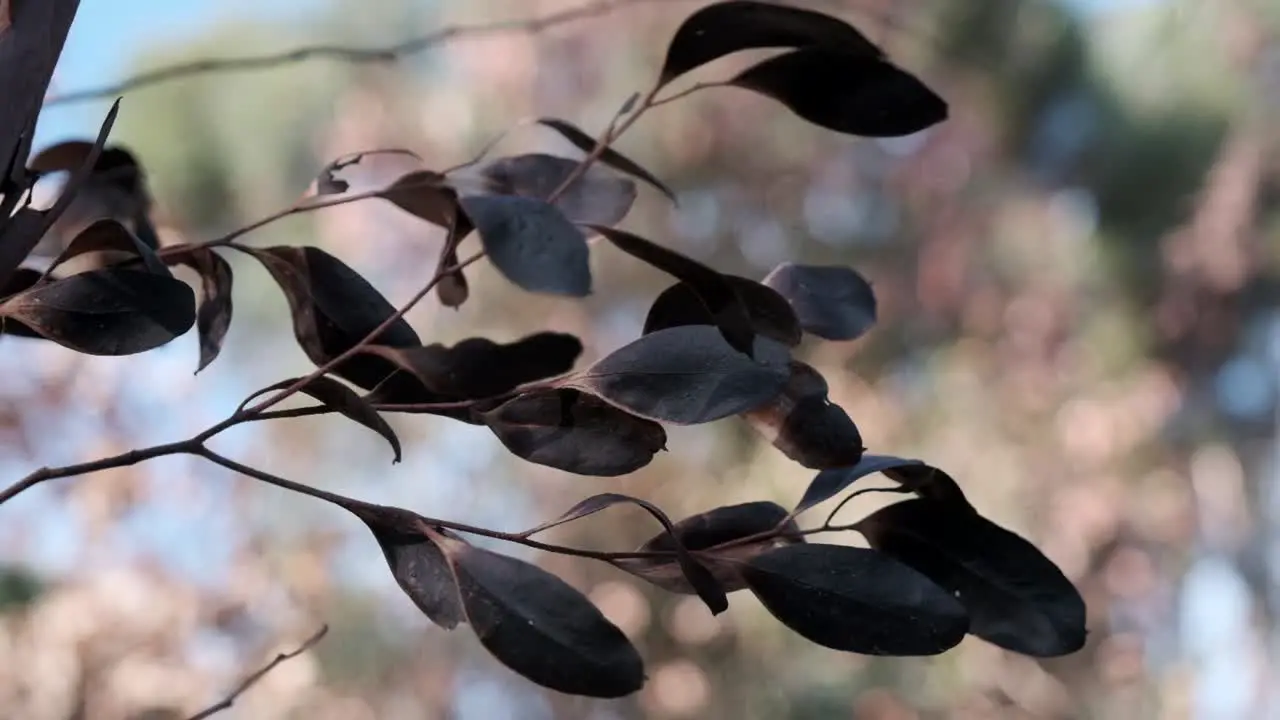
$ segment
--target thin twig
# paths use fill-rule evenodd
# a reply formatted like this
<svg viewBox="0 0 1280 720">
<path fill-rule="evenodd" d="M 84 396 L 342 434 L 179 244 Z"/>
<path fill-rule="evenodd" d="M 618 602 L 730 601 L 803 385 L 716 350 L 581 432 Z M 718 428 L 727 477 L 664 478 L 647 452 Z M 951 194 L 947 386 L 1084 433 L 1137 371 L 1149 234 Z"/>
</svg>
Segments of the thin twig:
<svg viewBox="0 0 1280 720">
<path fill-rule="evenodd" d="M 534 34 L 556 26 L 602 16 L 623 7 L 660 2 L 673 2 L 686 0 L 595 0 L 580 6 L 529 19 L 498 21 L 469 25 L 450 26 L 394 45 L 377 48 L 365 48 L 331 45 L 305 46 L 288 51 L 235 58 L 204 59 L 182 63 L 142 73 L 111 86 L 72 92 L 47 98 L 43 107 L 90 101 L 118 95 L 139 88 L 173 80 L 202 74 L 240 72 L 265 69 L 316 59 L 327 59 L 356 64 L 390 64 L 450 41 L 511 33 Z"/>
<path fill-rule="evenodd" d="M 294 650 L 277 654 L 275 658 L 267 664 L 247 677 L 219 702 L 192 716 L 187 720 L 202 720 L 231 707 L 237 699 L 281 663 L 298 656 L 315 646 L 328 632 L 329 628 L 326 624 Z"/>
</svg>

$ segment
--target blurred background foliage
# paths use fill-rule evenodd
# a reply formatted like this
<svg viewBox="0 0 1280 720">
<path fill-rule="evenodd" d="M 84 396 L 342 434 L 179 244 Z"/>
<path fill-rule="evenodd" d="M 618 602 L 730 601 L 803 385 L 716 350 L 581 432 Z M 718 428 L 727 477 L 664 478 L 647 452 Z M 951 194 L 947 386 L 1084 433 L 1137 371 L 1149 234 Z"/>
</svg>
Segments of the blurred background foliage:
<svg viewBox="0 0 1280 720">
<path fill-rule="evenodd" d="M 623 702 L 586 701 L 542 693 L 488 659 L 471 636 L 432 627 L 398 591 L 368 533 L 347 515 L 181 458 L 45 485 L 0 510 L 0 718 L 178 718 L 212 702 L 242 674 L 327 622 L 333 631 L 313 652 L 282 665 L 223 715 L 229 719 L 761 718 L 771 720 L 963 718 L 1280 718 L 1280 446 L 1276 439 L 1280 349 L 1280 6 L 1270 0 L 1142 2 L 846 0 L 819 5 L 852 21 L 950 100 L 951 120 L 921 136 L 878 142 L 813 130 L 770 101 L 729 89 L 704 92 L 651 113 L 617 145 L 679 191 L 679 206 L 645 194 L 623 225 L 728 271 L 758 279 L 781 260 L 854 265 L 875 282 L 881 323 L 866 339 L 804 347 L 874 451 L 923 458 L 952 472 L 986 515 L 1034 540 L 1080 586 L 1090 606 L 1090 644 L 1078 655 L 1038 663 L 971 639 L 936 660 L 876 660 L 824 651 L 789 633 L 747 596 L 715 620 L 695 600 L 656 593 L 611 570 L 555 556 L 541 561 L 590 595 L 642 647 L 650 666 L 646 691 Z M 461 162 L 524 116 L 557 115 L 596 131 L 630 93 L 651 83 L 672 30 L 700 2 L 635 0 L 607 14 L 539 32 L 464 37 L 395 63 L 352 65 L 318 60 L 253 73 L 200 75 L 127 93 L 113 138 L 134 149 L 149 173 L 165 241 L 199 240 L 250 222 L 296 200 L 328 159 L 363 148 L 411 147 L 438 169 Z M 393 466 L 378 438 L 326 417 L 249 425 L 218 441 L 226 453 L 296 480 L 457 520 L 517 530 L 605 488 L 645 496 L 676 516 L 755 498 L 793 504 L 810 476 L 736 421 L 678 430 L 652 466 L 618 481 L 565 475 L 511 458 L 486 430 L 410 415 L 393 421 L 408 444 L 405 463 Z M 7 337 L 0 357 L 0 434 L 9 475 L 186 436 L 226 414 L 248 391 L 310 368 L 290 336 L 286 304 L 265 273 L 236 256 L 236 318 L 221 359 L 196 378 L 194 337 L 134 359 L 80 358 L 56 347 Z M 442 26 L 562 11 L 581 0 L 324 0 L 274 22 L 227 18 L 181 40 L 112 47 L 141 71 L 185 60 L 266 52 L 319 43 L 382 47 Z M 607 247 L 594 251 L 597 293 L 585 303 L 525 295 L 477 265 L 471 301 L 457 312 L 426 304 L 409 316 L 424 338 L 447 342 L 478 335 L 507 340 L 544 328 L 582 334 L 588 360 L 633 339 L 665 278 Z M 249 237 L 254 244 L 318 244 L 338 254 L 399 303 L 431 275 L 442 234 L 385 202 L 369 201 L 287 219 Z M 560 541 L 625 550 L 655 532 L 643 515 L 620 510 L 555 531 Z M 573 151 L 545 130 L 519 128 L 494 153 Z M 745 59 L 724 59 L 681 83 L 724 76 Z M 382 159 L 363 168 L 373 183 L 405 169 Z"/>
</svg>

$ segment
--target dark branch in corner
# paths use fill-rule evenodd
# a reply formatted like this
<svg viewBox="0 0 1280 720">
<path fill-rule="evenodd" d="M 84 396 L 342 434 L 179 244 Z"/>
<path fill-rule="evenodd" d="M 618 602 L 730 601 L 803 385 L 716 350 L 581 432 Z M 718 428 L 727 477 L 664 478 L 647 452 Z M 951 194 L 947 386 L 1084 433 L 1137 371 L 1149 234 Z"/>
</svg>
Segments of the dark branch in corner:
<svg viewBox="0 0 1280 720">
<path fill-rule="evenodd" d="M 231 707 L 237 699 L 281 663 L 300 655 L 316 645 L 327 633 L 329 629 L 327 624 L 322 627 L 293 651 L 278 654 L 273 660 L 247 677 L 226 696 L 222 700 L 190 717 L 188 720 L 202 720 Z"/>
<path fill-rule="evenodd" d="M 116 96 L 131 90 L 172 80 L 202 74 L 259 70 L 317 59 L 328 59 L 357 64 L 387 64 L 424 51 L 449 41 L 497 34 L 518 33 L 532 34 L 557 26 L 605 15 L 615 10 L 629 6 L 663 2 L 683 2 L 688 0 L 594 0 L 580 6 L 530 19 L 497 21 L 470 25 L 450 26 L 388 47 L 364 48 L 329 45 L 307 46 L 284 52 L 234 58 L 206 59 L 182 63 L 139 74 L 112 86 L 74 92 L 48 97 L 44 107 L 91 101 Z"/>
</svg>

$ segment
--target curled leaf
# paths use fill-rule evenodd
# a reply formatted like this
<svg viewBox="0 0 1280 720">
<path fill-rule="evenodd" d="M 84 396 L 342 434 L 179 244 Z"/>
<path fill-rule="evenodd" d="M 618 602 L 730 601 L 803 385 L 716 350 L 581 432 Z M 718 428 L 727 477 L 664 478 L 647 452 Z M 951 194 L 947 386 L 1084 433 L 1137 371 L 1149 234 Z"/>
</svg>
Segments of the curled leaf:
<svg viewBox="0 0 1280 720">
<path fill-rule="evenodd" d="M 860 521 L 857 526 L 873 547 L 922 573 L 956 596 L 972 618 L 969 632 L 1007 650 L 1038 657 L 1052 657 L 1076 652 L 1086 641 L 1086 607 L 1081 595 L 1058 567 L 1028 541 L 963 507 L 930 499 L 915 499 L 887 506 Z"/>
<path fill-rule="evenodd" d="M 841 133 L 866 137 L 896 137 L 910 135 L 944 121 L 948 115 L 947 104 L 917 78 L 883 59 L 826 48 L 812 48 L 798 50 L 768 59 L 740 73 L 728 84 L 756 92 L 780 102 L 798 116 L 818 126 Z"/>
<path fill-rule="evenodd" d="M 666 434 L 659 424 L 629 414 L 597 398 L 569 388 L 543 388 L 524 393 L 489 410 L 476 413 L 512 454 L 534 463 L 582 475 L 610 477 L 628 474 L 648 464 L 656 453 L 665 448 Z"/>
<path fill-rule="evenodd" d="M 792 360 L 791 375 L 785 390 L 766 405 L 745 413 L 744 418 L 776 447 L 790 458 L 808 468 L 842 468 L 858 463 L 863 453 L 862 439 L 857 427 L 842 408 L 829 402 L 827 382 L 816 370 L 804 363 Z"/>
<path fill-rule="evenodd" d="M 677 30 L 669 45 L 660 77 L 660 84 L 666 84 L 689 71 L 726 55 L 746 49 L 792 47 L 830 47 L 861 57 L 876 58 L 881 56 L 881 51 L 853 27 L 833 17 L 815 11 L 752 0 L 737 0 L 712 4 L 690 15 Z"/>
<path fill-rule="evenodd" d="M 590 295 L 592 282 L 589 264 L 589 253 L 585 237 L 558 209 L 540 200 L 519 196 L 502 195 L 498 196 L 474 196 L 461 199 L 462 207 L 479 234 L 489 259 L 503 276 L 526 291 L 582 297 Z"/>
<path fill-rule="evenodd" d="M 682 547 L 699 553 L 704 563 L 726 593 L 746 588 L 740 573 L 740 563 L 781 544 L 803 542 L 803 537 L 789 535 L 798 529 L 784 508 L 772 502 L 760 501 L 721 507 L 683 519 L 664 532 L 648 540 L 638 548 L 638 552 L 672 552 Z M 621 558 L 613 560 L 614 565 L 671 592 L 690 594 L 695 592 L 680 564 L 673 559 L 653 558 Z M 761 539 L 736 544 L 722 548 L 716 547 L 745 540 L 761 534 Z"/>
<path fill-rule="evenodd" d="M 484 647 L 504 665 L 534 683 L 563 693 L 613 699 L 633 693 L 644 685 L 645 675 L 641 656 L 620 629 L 607 620 L 586 597 L 559 578 L 531 564 L 455 541 L 445 549 L 454 573 L 466 618 Z"/>
<path fill-rule="evenodd" d="M 300 392 L 320 401 L 323 405 L 376 432 L 388 442 L 394 453 L 394 462 L 400 462 L 402 458 L 402 448 L 397 436 L 386 420 L 381 417 L 368 401 L 346 385 L 328 376 L 319 376 L 300 388 Z M 276 383 L 253 394 L 246 402 L 265 393 L 289 387 L 303 378 L 290 378 Z"/>
<path fill-rule="evenodd" d="M 197 373 L 207 367 L 219 354 L 233 316 L 233 272 L 227 261 L 211 249 L 198 247 L 183 255 L 183 262 L 193 268 L 201 277 L 201 294 L 196 323 L 200 341 L 200 355 Z"/>
<path fill-rule="evenodd" d="M 806 639 L 829 648 L 868 655 L 921 656 L 940 654 L 960 643 L 970 626 L 965 609 L 954 597 L 923 574 L 878 552 L 854 547 L 823 544 L 797 544 L 774 549 L 753 558 L 741 566 L 742 578 L 771 614 Z"/>
<path fill-rule="evenodd" d="M 642 180 L 661 192 L 675 204 L 676 198 L 674 192 L 643 167 L 611 148 L 605 148 L 599 157 L 599 161 L 614 169 Z M 597 140 L 576 126 L 562 119 L 544 117 L 535 121 L 555 131 L 577 148 L 585 153 L 592 153 L 596 146 Z M 633 95 L 628 104 L 620 111 L 620 115 L 630 112 L 629 105 L 638 100 L 639 95 Z"/>
<path fill-rule="evenodd" d="M 592 393 L 623 409 L 646 418 L 678 424 L 699 424 L 755 409 L 775 398 L 787 383 L 788 374 L 785 365 L 778 366 L 779 349 L 769 349 L 766 339 L 758 339 L 755 355 L 766 358 L 769 364 L 758 362 L 734 350 L 713 326 L 681 326 L 649 334 L 605 357 L 581 373 L 568 378 L 564 382 Z"/>
<path fill-rule="evenodd" d="M 129 355 L 147 351 L 165 344 L 188 331 L 195 322 L 195 300 L 191 288 L 171 276 L 109 267 L 37 285 L 10 297 L 0 304 L 0 321 L 15 321 L 40 336 L 81 353 L 92 355 Z"/>
<path fill-rule="evenodd" d="M 318 175 L 316 181 L 316 195 L 340 194 L 349 190 L 349 183 L 335 176 L 337 172 L 360 163 L 367 157 L 371 155 L 400 155 L 422 160 L 417 154 L 409 150 L 392 148 L 362 151 L 341 156 L 327 164 Z"/>
<path fill-rule="evenodd" d="M 775 290 L 791 304 L 804 331 L 828 340 L 852 340 L 861 336 L 875 324 L 877 312 L 877 302 L 870 283 L 854 270 L 846 267 L 802 265 L 782 263 L 764 279 L 764 284 Z"/>
</svg>

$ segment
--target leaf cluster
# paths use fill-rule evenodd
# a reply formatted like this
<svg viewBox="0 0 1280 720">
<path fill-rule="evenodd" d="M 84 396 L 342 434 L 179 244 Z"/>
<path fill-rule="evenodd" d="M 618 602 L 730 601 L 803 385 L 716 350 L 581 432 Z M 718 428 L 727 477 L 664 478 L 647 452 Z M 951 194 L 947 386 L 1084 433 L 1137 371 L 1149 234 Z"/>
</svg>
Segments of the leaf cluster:
<svg viewBox="0 0 1280 720">
<path fill-rule="evenodd" d="M 382 150 L 338 158 L 319 172 L 314 197 L 278 216 L 358 199 L 379 198 L 445 231 L 437 272 L 416 299 L 398 308 L 343 260 L 312 246 L 252 247 L 237 240 L 252 227 L 211 242 L 163 247 L 132 218 L 102 218 L 79 233 L 45 269 L 10 267 L 0 295 L 0 331 L 98 356 L 148 352 L 196 328 L 200 340 L 197 372 L 216 360 L 232 321 L 234 273 L 222 253 L 241 252 L 265 268 L 289 304 L 294 339 L 318 369 L 308 377 L 287 379 L 248 398 L 228 421 L 168 450 L 193 452 L 249 475 L 342 505 L 369 528 L 399 586 L 433 623 L 448 629 L 465 624 L 500 662 L 535 683 L 570 694 L 615 698 L 638 690 L 646 680 L 643 661 L 630 640 L 575 588 L 533 564 L 475 546 L 465 536 L 477 534 L 602 561 L 669 592 L 696 594 L 713 614 L 726 610 L 732 593 L 749 592 L 778 620 L 807 640 L 835 650 L 872 655 L 916 656 L 942 653 L 970 634 L 1023 655 L 1050 656 L 1076 652 L 1085 642 L 1085 605 L 1068 578 L 1031 543 L 981 516 L 950 475 L 921 461 L 867 454 L 855 419 L 829 400 L 826 379 L 794 354 L 806 336 L 828 341 L 854 341 L 873 327 L 878 313 L 872 285 L 852 268 L 784 263 L 759 280 L 722 273 L 665 245 L 620 228 L 643 182 L 674 200 L 676 194 L 652 173 L 610 144 L 652 106 L 670 83 L 724 55 L 753 49 L 785 50 L 712 87 L 735 87 L 773 99 L 803 120 L 838 133 L 871 138 L 916 134 L 946 119 L 946 103 L 851 25 L 820 12 L 748 0 L 715 3 L 690 15 L 672 36 L 656 85 L 631 99 L 599 139 L 559 117 L 536 121 L 586 153 L 582 160 L 537 153 L 475 161 L 447 171 L 421 167 L 372 192 L 352 195 L 341 171 Z M 666 444 L 667 428 L 741 418 L 790 459 L 818 472 L 792 509 L 765 501 L 719 507 L 676 521 L 646 500 L 614 493 L 592 495 L 553 520 L 518 534 L 485 530 L 317 491 L 234 463 L 204 449 L 203 442 L 229 425 L 273 416 L 265 409 L 298 391 L 320 403 L 302 412 L 340 414 L 388 440 L 397 461 L 403 451 L 385 413 L 429 413 L 488 428 L 510 452 L 529 462 L 588 476 L 620 476 L 644 467 Z M 589 259 L 593 242 L 664 272 L 672 281 L 652 302 L 639 338 L 579 368 L 580 338 L 543 330 L 506 343 L 476 336 L 449 346 L 424 340 L 403 315 L 433 288 L 441 303 L 458 308 L 470 297 L 465 268 L 483 256 L 510 282 L 529 292 L 583 298 L 594 291 Z M 643 509 L 662 529 L 632 552 L 602 552 L 547 545 L 532 538 L 548 529 L 621 505 Z M 126 175 L 137 193 L 146 193 L 135 158 L 100 141 L 56 145 L 38 156 L 41 171 L 81 169 Z M 832 518 L 854 496 L 855 482 L 877 472 L 897 483 L 891 490 L 914 496 L 845 526 Z M 841 502 L 822 525 L 802 530 L 797 519 L 821 503 L 839 497 Z M 112 260 L 80 273 L 60 272 L 72 257 L 110 251 Z M 812 535 L 860 532 L 870 548 L 811 541 Z M 200 278 L 198 292 L 170 273 L 180 263 Z"/>
</svg>

